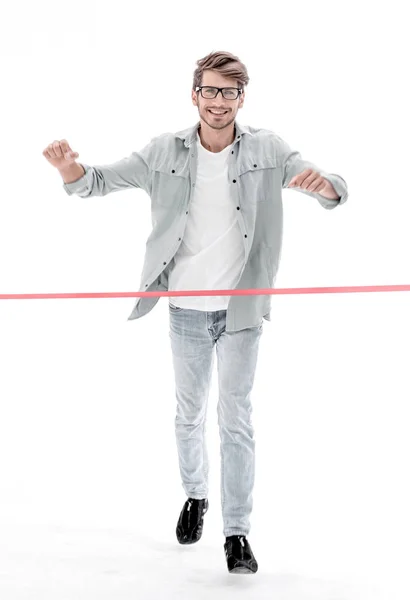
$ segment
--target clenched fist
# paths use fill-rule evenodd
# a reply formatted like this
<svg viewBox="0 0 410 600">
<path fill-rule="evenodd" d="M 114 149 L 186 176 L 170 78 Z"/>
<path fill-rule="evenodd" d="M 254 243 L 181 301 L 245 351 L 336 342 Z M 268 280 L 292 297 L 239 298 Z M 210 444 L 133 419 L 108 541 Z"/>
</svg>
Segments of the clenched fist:
<svg viewBox="0 0 410 600">
<path fill-rule="evenodd" d="M 61 141 L 56 140 L 47 147 L 43 152 L 43 154 L 52 166 L 56 167 L 59 171 L 63 171 L 72 165 L 79 156 L 78 152 L 73 152 L 66 139 L 60 140 Z"/>
</svg>

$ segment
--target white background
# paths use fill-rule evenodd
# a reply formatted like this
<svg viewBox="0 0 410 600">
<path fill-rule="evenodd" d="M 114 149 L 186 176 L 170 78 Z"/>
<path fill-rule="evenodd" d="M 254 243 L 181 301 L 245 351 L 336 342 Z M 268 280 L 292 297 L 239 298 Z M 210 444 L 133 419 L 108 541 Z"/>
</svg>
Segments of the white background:
<svg viewBox="0 0 410 600">
<path fill-rule="evenodd" d="M 271 323 L 265 322 L 253 396 L 257 467 L 250 541 L 260 568 L 252 578 L 229 576 L 225 564 L 219 492 L 219 440 L 216 411 L 218 392 L 214 377 L 208 412 L 208 445 L 211 463 L 209 509 L 200 545 L 184 548 L 175 541 L 175 525 L 185 498 L 179 476 L 174 432 L 175 396 L 166 298 L 141 320 L 127 321 L 136 299 L 0 300 L 0 595 L 8 600 L 119 598 L 243 598 L 293 600 L 408 599 L 410 554 L 409 423 L 409 292 L 399 293 L 273 296 Z M 228 50 L 245 62 L 251 79 L 238 122 L 275 131 L 306 159 L 348 181 L 349 199 L 344 206 L 327 212 L 313 199 L 294 190 L 284 190 L 285 224 L 283 254 L 276 287 L 410 284 L 408 76 L 408 32 L 404 2 L 216 2 L 46 1 L 9 3 L 2 10 L 0 44 L 3 91 L 1 97 L 0 294 L 138 291 L 146 241 L 151 231 L 150 200 L 144 190 L 129 190 L 100 198 L 82 199 L 65 193 L 60 176 L 41 154 L 48 143 L 66 138 L 85 164 L 109 164 L 143 148 L 156 135 L 189 127 L 199 119 L 190 97 L 195 62 L 213 50 Z"/>
</svg>

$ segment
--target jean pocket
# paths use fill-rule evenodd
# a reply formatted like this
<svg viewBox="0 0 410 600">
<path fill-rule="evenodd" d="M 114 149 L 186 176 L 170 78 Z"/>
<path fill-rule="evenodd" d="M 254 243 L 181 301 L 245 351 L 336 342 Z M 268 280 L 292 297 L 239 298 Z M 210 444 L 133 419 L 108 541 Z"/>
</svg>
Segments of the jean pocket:
<svg viewBox="0 0 410 600">
<path fill-rule="evenodd" d="M 179 312 L 183 310 L 181 307 L 177 307 L 171 303 L 169 303 L 169 308 L 171 312 Z"/>
</svg>

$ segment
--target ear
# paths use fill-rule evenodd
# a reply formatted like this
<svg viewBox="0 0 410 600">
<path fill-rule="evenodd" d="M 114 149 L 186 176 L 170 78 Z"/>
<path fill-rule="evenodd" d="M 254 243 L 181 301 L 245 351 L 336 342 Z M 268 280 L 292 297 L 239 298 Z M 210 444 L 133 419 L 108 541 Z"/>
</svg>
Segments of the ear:
<svg viewBox="0 0 410 600">
<path fill-rule="evenodd" d="M 193 105 L 197 106 L 197 94 L 195 90 L 192 90 L 191 97 L 192 97 L 192 101 Z"/>
</svg>

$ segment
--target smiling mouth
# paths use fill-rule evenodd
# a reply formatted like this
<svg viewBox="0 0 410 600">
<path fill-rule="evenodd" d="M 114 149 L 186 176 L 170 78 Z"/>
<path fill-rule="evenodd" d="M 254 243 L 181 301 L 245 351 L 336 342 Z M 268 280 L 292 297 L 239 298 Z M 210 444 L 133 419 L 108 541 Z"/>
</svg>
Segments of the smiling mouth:
<svg viewBox="0 0 410 600">
<path fill-rule="evenodd" d="M 209 112 L 213 115 L 218 117 L 223 116 L 226 114 L 227 114 L 228 111 L 225 111 L 221 113 L 216 113 L 212 111 L 209 108 L 208 111 Z"/>
</svg>

